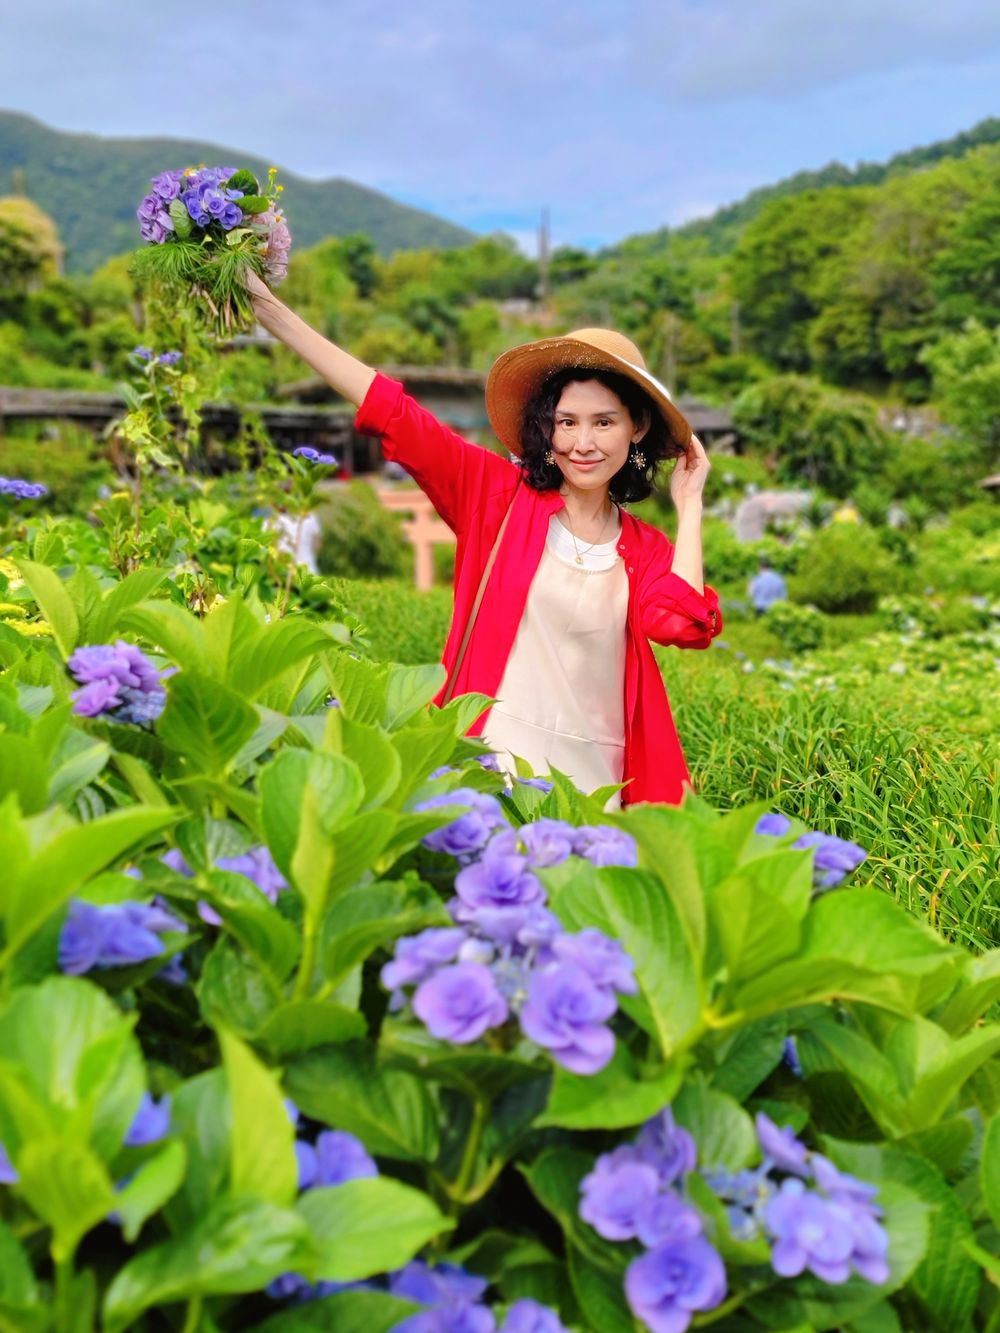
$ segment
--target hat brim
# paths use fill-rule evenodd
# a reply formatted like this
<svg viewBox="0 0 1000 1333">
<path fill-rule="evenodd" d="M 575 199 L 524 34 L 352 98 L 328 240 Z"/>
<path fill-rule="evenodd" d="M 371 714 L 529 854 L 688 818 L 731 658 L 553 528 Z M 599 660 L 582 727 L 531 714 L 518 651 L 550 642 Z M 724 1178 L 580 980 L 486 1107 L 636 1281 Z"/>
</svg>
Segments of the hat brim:
<svg viewBox="0 0 1000 1333">
<path fill-rule="evenodd" d="M 573 368 L 605 370 L 626 376 L 647 394 L 665 421 L 669 438 L 678 449 L 685 452 L 690 448 L 692 432 L 690 424 L 673 402 L 665 386 L 642 367 L 581 340 L 565 337 L 540 340 L 513 348 L 500 356 L 491 368 L 485 390 L 487 414 L 496 437 L 516 456 L 522 456 L 521 433 L 525 406 L 554 372 Z"/>
</svg>

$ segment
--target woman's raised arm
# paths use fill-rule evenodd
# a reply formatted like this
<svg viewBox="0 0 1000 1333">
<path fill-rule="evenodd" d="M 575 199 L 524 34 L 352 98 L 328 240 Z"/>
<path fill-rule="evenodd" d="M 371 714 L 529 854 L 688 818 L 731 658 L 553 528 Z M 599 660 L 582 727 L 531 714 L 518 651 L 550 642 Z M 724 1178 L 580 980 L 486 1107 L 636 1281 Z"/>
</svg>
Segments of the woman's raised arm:
<svg viewBox="0 0 1000 1333">
<path fill-rule="evenodd" d="M 316 331 L 274 295 L 262 280 L 252 273 L 245 280 L 252 297 L 255 316 L 264 328 L 298 354 L 338 393 L 357 407 L 361 405 L 375 376 L 375 370 L 345 351 Z"/>
</svg>

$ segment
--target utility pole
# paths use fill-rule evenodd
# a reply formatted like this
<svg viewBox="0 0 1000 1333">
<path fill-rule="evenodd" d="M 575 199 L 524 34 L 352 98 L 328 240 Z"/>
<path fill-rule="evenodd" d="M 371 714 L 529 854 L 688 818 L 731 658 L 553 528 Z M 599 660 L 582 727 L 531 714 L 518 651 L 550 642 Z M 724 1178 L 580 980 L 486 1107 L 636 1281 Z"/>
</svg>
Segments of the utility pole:
<svg viewBox="0 0 1000 1333">
<path fill-rule="evenodd" d="M 539 276 L 538 293 L 539 301 L 543 303 L 548 301 L 550 286 L 550 223 L 549 210 L 547 206 L 542 208 L 540 225 L 538 231 L 538 254 Z"/>
</svg>

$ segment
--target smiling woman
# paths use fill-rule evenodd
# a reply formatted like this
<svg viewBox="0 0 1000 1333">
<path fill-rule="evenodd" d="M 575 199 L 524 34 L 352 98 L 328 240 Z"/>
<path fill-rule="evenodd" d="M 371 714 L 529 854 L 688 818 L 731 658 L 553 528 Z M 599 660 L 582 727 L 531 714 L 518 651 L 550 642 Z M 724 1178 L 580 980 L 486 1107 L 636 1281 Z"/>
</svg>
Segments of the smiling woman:
<svg viewBox="0 0 1000 1333">
<path fill-rule="evenodd" d="M 722 628 L 717 595 L 702 582 L 701 495 L 710 466 L 704 450 L 663 385 L 647 372 L 640 352 L 623 334 L 591 328 L 517 347 L 500 357 L 487 380 L 486 405 L 495 433 L 514 456 L 509 460 L 461 439 L 406 394 L 401 386 L 320 336 L 254 279 L 251 288 L 258 320 L 358 407 L 357 429 L 381 437 L 385 456 L 406 467 L 456 534 L 455 609 L 443 659 L 449 676 L 437 702 L 475 691 L 496 701 L 469 729 L 493 748 L 510 774 L 522 758 L 540 775 L 558 769 L 586 792 L 599 792 L 610 806 L 652 800 L 679 803 L 691 782 L 650 642 L 704 649 Z M 649 494 L 658 463 L 675 457 L 669 488 L 678 512 L 677 543 L 629 514 L 621 505 Z"/>
</svg>

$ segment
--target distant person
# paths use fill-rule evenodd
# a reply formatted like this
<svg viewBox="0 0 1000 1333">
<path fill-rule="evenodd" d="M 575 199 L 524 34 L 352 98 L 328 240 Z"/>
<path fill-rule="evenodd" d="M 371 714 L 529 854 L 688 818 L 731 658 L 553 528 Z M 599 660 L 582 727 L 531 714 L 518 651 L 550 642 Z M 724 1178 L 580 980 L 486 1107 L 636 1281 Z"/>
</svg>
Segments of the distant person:
<svg viewBox="0 0 1000 1333">
<path fill-rule="evenodd" d="M 787 599 L 787 586 L 784 578 L 767 561 L 762 559 L 759 565 L 759 573 L 749 582 L 748 593 L 757 616 L 762 616 L 774 603 Z"/>
<path fill-rule="evenodd" d="M 268 519 L 266 525 L 278 534 L 277 549 L 291 555 L 297 564 L 304 565 L 312 574 L 319 574 L 318 554 L 322 538 L 321 526 L 314 512 L 295 516 L 282 507 Z"/>
<path fill-rule="evenodd" d="M 357 410 L 357 429 L 381 437 L 386 457 L 407 469 L 457 536 L 454 615 L 444 655 L 448 681 L 435 702 L 444 703 L 455 693 L 479 692 L 497 700 L 469 728 L 494 751 L 509 774 L 518 755 L 540 775 L 558 768 L 586 792 L 624 784 L 623 802 L 680 802 L 691 783 L 651 642 L 706 649 L 723 626 L 716 593 L 702 581 L 702 503 L 710 460 L 668 392 L 646 369 L 639 349 L 619 332 L 595 328 L 535 341 L 504 353 L 493 366 L 486 387 L 486 409 L 495 433 L 517 462 L 462 439 L 406 394 L 401 384 L 377 372 L 313 330 L 254 277 L 247 279 L 259 323 L 299 355 Z M 677 513 L 676 546 L 657 529 L 629 514 L 622 505 L 649 497 L 658 464 L 673 459 L 669 487 Z"/>
</svg>

